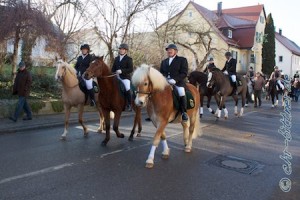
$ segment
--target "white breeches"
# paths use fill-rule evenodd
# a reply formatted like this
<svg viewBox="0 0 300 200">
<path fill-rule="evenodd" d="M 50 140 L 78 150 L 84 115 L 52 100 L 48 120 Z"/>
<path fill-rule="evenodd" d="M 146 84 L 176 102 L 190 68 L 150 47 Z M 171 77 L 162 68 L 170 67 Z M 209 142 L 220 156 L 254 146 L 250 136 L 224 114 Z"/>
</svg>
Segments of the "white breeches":
<svg viewBox="0 0 300 200">
<path fill-rule="evenodd" d="M 129 91 L 130 89 L 130 80 L 126 79 L 124 79 L 118 78 L 121 80 L 125 87 L 126 91 Z"/>
<path fill-rule="evenodd" d="M 177 90 L 180 97 L 185 96 L 185 91 L 184 87 L 181 87 L 175 86 Z"/>
<path fill-rule="evenodd" d="M 232 82 L 236 82 L 236 75 L 231 75 L 231 78 Z"/>
<path fill-rule="evenodd" d="M 93 87 L 93 79 L 88 79 L 90 80 L 84 79 L 85 81 L 86 86 L 88 90 L 92 89 Z"/>
<path fill-rule="evenodd" d="M 280 80 L 277 80 L 277 84 L 279 84 L 279 86 L 280 86 L 282 90 L 284 90 L 284 86 Z"/>
</svg>

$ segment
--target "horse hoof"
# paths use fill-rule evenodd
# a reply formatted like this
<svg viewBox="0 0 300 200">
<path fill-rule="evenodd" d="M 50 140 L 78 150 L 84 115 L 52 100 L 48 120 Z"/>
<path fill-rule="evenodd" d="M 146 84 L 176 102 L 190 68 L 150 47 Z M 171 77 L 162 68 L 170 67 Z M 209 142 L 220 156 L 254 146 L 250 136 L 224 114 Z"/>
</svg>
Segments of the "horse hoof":
<svg viewBox="0 0 300 200">
<path fill-rule="evenodd" d="M 170 154 L 170 149 L 168 148 L 165 153 L 164 151 L 162 154 L 162 159 L 168 159 Z"/>
<path fill-rule="evenodd" d="M 186 146 L 184 150 L 186 153 L 190 153 L 191 152 L 191 148 L 187 147 Z"/>
<path fill-rule="evenodd" d="M 140 132 L 139 134 L 138 132 L 137 137 L 141 137 L 142 136 Z"/>
<path fill-rule="evenodd" d="M 229 118 L 225 116 L 224 119 L 227 120 Z"/>
<path fill-rule="evenodd" d="M 100 134 L 102 134 L 103 129 L 102 131 L 102 129 L 98 129 L 97 132 Z"/>
<path fill-rule="evenodd" d="M 102 141 L 101 146 L 106 147 L 107 145 L 107 141 Z"/>
<path fill-rule="evenodd" d="M 128 139 L 128 141 L 133 141 L 133 137 L 130 136 Z"/>
<path fill-rule="evenodd" d="M 200 114 L 200 118 L 202 118 L 203 114 Z"/>
<path fill-rule="evenodd" d="M 146 163 L 145 167 L 149 169 L 152 169 L 154 166 L 154 164 L 152 163 Z"/>
<path fill-rule="evenodd" d="M 84 133 L 84 138 L 88 138 L 88 133 Z"/>
<path fill-rule="evenodd" d="M 60 140 L 65 141 L 66 141 L 66 136 L 61 136 Z"/>
<path fill-rule="evenodd" d="M 119 138 L 124 138 L 125 137 L 124 134 L 120 134 L 116 136 Z"/>
</svg>

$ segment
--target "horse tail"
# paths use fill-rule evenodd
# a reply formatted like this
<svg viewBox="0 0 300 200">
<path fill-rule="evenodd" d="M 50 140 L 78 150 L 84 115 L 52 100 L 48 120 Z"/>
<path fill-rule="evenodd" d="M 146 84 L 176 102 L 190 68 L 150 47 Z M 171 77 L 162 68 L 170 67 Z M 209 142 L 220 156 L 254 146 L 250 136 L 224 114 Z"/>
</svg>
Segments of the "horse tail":
<svg viewBox="0 0 300 200">
<path fill-rule="evenodd" d="M 195 122 L 193 133 L 192 138 L 194 139 L 202 135 L 203 134 L 202 129 L 200 126 L 200 112 L 198 108 L 197 110 Z"/>
</svg>

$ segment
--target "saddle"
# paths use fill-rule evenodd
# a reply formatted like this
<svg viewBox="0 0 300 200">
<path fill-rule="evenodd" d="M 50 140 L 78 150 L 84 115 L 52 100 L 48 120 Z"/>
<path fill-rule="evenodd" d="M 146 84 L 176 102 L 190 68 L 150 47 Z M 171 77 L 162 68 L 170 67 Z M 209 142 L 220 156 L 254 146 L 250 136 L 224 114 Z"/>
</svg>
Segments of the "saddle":
<svg viewBox="0 0 300 200">
<path fill-rule="evenodd" d="M 185 90 L 187 101 L 187 110 L 192 109 L 195 107 L 195 102 L 194 98 L 192 94 L 189 90 L 185 88 Z M 172 86 L 173 88 L 173 93 L 172 91 L 173 97 L 173 104 L 177 111 L 178 110 L 180 109 L 180 97 L 176 88 L 174 87 L 176 86 Z"/>
<path fill-rule="evenodd" d="M 238 86 L 242 86 L 243 84 L 240 77 L 238 76 L 236 76 L 237 87 Z M 230 76 L 228 74 L 227 77 L 228 77 L 231 84 L 233 87 L 233 83 Z"/>
<path fill-rule="evenodd" d="M 116 78 L 118 83 L 120 94 L 121 92 L 121 96 L 125 98 L 126 96 L 126 90 L 125 86 L 121 80 L 117 78 Z M 130 86 L 131 88 L 130 87 L 132 98 L 133 100 L 136 96 L 135 93 L 131 92 L 136 90 L 136 88 L 131 84 Z"/>
<path fill-rule="evenodd" d="M 81 76 L 77 76 L 78 81 L 80 90 L 85 94 L 85 103 L 87 102 L 88 98 L 88 91 L 86 87 L 85 81 L 84 80 Z M 99 89 L 97 84 L 94 80 L 93 82 L 93 89 L 95 93 L 98 93 L 99 91 Z"/>
</svg>

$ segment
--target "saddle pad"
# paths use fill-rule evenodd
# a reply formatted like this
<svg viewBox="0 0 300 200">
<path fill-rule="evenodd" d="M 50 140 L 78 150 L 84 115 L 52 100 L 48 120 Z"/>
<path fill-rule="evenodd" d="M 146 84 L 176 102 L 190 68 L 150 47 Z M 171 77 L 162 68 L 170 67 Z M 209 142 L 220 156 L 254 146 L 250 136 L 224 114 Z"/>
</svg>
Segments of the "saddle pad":
<svg viewBox="0 0 300 200">
<path fill-rule="evenodd" d="M 189 90 L 186 90 L 187 106 L 187 110 L 192 109 L 195 107 L 195 103 L 194 98 L 192 94 Z M 180 107 L 179 96 L 177 93 L 176 89 L 173 89 L 173 102 L 174 106 L 178 111 Z"/>
</svg>

